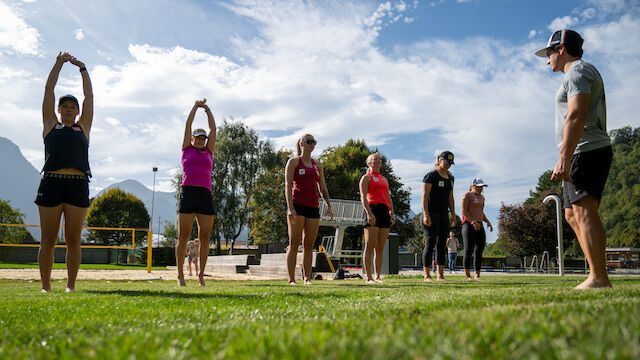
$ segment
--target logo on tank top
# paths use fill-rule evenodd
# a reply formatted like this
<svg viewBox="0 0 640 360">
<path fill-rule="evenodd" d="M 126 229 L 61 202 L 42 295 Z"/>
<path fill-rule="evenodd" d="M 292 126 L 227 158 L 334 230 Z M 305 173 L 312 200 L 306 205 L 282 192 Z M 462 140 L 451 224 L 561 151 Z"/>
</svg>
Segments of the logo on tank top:
<svg viewBox="0 0 640 360">
<path fill-rule="evenodd" d="M 444 186 L 444 181 L 439 181 L 438 184 L 439 187 L 444 187 L 445 185 Z"/>
<path fill-rule="evenodd" d="M 477 205 L 478 204 L 480 203 L 480 200 L 477 198 L 475 198 L 474 201 Z"/>
<path fill-rule="evenodd" d="M 305 170 L 304 168 L 300 168 L 299 171 L 299 175 L 303 175 L 305 174 Z"/>
<path fill-rule="evenodd" d="M 374 182 L 378 182 L 380 180 L 378 178 L 373 175 L 371 175 L 371 179 L 372 178 Z"/>
</svg>

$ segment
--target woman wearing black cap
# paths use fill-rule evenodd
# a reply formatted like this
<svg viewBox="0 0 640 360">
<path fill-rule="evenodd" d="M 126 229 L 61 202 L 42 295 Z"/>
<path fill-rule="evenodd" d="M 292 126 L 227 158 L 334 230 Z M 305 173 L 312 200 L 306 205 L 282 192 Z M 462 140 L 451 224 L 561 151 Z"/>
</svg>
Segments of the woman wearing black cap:
<svg viewBox="0 0 640 360">
<path fill-rule="evenodd" d="M 456 217 L 454 204 L 453 191 L 454 178 L 449 169 L 454 163 L 454 154 L 448 151 L 445 151 L 438 155 L 433 171 L 426 174 L 423 180 L 422 208 L 423 212 L 423 231 L 425 235 L 426 242 L 422 257 L 424 270 L 424 281 L 433 281 L 430 274 L 432 253 L 435 247 L 437 267 L 437 280 L 443 281 L 444 266 L 447 252 L 446 247 L 446 242 L 449 226 L 453 227 L 456 223 Z M 449 209 L 451 212 L 451 221 L 448 215 Z"/>
<path fill-rule="evenodd" d="M 74 291 L 76 278 L 82 255 L 80 243 L 82 228 L 89 205 L 89 179 L 91 175 L 88 158 L 89 135 L 93 116 L 93 96 L 90 78 L 84 63 L 65 52 L 58 55 L 46 83 L 42 108 L 43 122 L 43 135 L 45 147 L 45 163 L 42 170 L 44 174 L 40 184 L 35 202 L 39 209 L 41 232 L 41 240 L 38 257 L 43 292 L 51 291 L 50 278 L 54 255 L 54 249 L 59 229 L 60 219 L 64 215 L 64 236 L 67 247 L 66 252 L 66 260 L 68 276 L 66 292 Z M 61 118 L 56 115 L 54 90 L 61 68 L 66 61 L 78 67 L 82 77 L 84 97 L 81 113 L 78 100 L 73 95 L 65 95 L 59 98 L 57 111 Z M 76 123 L 76 117 L 81 115 Z"/>
<path fill-rule="evenodd" d="M 187 244 L 191 235 L 194 218 L 198 223 L 198 237 L 200 241 L 200 253 L 198 279 L 199 285 L 204 286 L 204 272 L 209 253 L 209 240 L 215 214 L 212 192 L 212 181 L 213 153 L 216 141 L 216 130 L 215 121 L 211 111 L 206 103 L 206 99 L 195 101 L 186 121 L 182 147 L 182 157 L 183 175 L 179 194 L 178 215 L 178 241 L 175 251 L 178 273 L 178 286 L 186 286 L 184 278 L 184 264 L 187 248 Z M 207 116 L 209 128 L 209 133 L 202 129 L 191 130 L 197 108 L 203 108 Z"/>
<path fill-rule="evenodd" d="M 471 280 L 470 270 L 471 266 L 471 257 L 474 257 L 475 280 L 480 280 L 480 275 L 482 258 L 482 254 L 486 244 L 486 236 L 482 222 L 486 222 L 491 231 L 494 229 L 484 213 L 485 197 L 482 195 L 483 187 L 487 186 L 481 178 L 474 178 L 468 192 L 463 195 L 461 203 L 462 225 L 462 231 L 464 246 L 464 271 L 467 279 Z"/>
</svg>

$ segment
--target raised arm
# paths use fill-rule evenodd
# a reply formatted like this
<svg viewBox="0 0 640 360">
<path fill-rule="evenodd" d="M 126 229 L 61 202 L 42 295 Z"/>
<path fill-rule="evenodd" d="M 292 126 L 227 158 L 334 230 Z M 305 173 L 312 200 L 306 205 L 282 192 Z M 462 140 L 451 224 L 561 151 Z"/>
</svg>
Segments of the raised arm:
<svg viewBox="0 0 640 360">
<path fill-rule="evenodd" d="M 182 149 L 184 149 L 190 146 L 191 145 L 192 125 L 195 115 L 196 112 L 199 106 L 199 104 L 198 106 L 199 101 L 196 101 L 191 110 L 187 118 L 185 127 L 185 131 L 183 140 Z"/>
<path fill-rule="evenodd" d="M 431 221 L 429 213 L 428 205 L 428 201 L 429 195 L 433 184 L 424 182 L 423 184 L 422 203 L 423 220 L 423 224 L 428 227 L 431 226 Z"/>
<path fill-rule="evenodd" d="M 60 71 L 64 63 L 70 59 L 70 55 L 66 53 L 59 53 L 56 58 L 56 61 L 51 70 L 46 82 L 42 108 L 43 123 L 44 127 L 43 132 L 43 137 L 54 127 L 58 120 L 55 110 L 55 98 L 54 89 L 58 79 Z"/>
<path fill-rule="evenodd" d="M 296 157 L 288 160 L 285 169 L 285 197 L 287 205 L 287 215 L 291 223 L 295 223 L 297 214 L 294 208 L 292 197 L 292 191 L 294 175 L 295 170 L 298 164 L 298 158 Z"/>
<path fill-rule="evenodd" d="M 324 176 L 323 168 L 320 162 L 317 162 L 317 164 L 319 172 L 319 176 L 318 187 L 322 196 L 323 199 L 327 206 L 327 212 L 329 216 L 329 220 L 330 222 L 333 218 L 333 213 L 330 201 L 329 193 L 326 184 Z"/>
<path fill-rule="evenodd" d="M 202 106 L 204 109 L 207 116 L 209 128 L 210 129 L 207 140 L 206 147 L 213 153 L 216 143 L 216 135 L 217 131 L 214 117 L 208 105 L 206 105 L 206 99 L 203 99 Z"/>
<path fill-rule="evenodd" d="M 92 123 L 93 113 L 93 97 L 92 86 L 90 78 L 87 70 L 84 63 L 78 60 L 73 56 L 69 61 L 74 65 L 78 67 L 82 78 L 83 86 L 83 92 L 84 98 L 82 106 L 82 111 L 78 123 L 84 131 L 85 135 L 88 139 Z"/>
<path fill-rule="evenodd" d="M 361 203 L 366 212 L 367 216 L 367 222 L 371 225 L 375 225 L 376 221 L 375 215 L 373 213 L 371 209 L 367 199 L 368 187 L 370 180 L 370 175 L 366 174 L 362 176 L 362 177 L 359 183 L 359 187 L 360 193 Z"/>
</svg>

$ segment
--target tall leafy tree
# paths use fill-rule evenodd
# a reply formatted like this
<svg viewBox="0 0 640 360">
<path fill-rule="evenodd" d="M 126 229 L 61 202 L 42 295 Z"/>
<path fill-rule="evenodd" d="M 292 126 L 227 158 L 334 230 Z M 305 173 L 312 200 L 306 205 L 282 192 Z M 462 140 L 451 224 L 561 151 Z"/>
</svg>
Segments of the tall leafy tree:
<svg viewBox="0 0 640 360">
<path fill-rule="evenodd" d="M 288 241 L 286 212 L 286 202 L 284 194 L 285 172 L 285 167 L 288 159 L 291 155 L 290 151 L 281 150 L 275 153 L 269 154 L 263 158 L 263 164 L 265 169 L 263 173 L 258 176 L 255 191 L 249 203 L 249 225 L 250 229 L 249 238 L 255 244 L 280 243 L 285 243 Z"/>
<path fill-rule="evenodd" d="M 147 228 L 149 224 L 150 216 L 143 202 L 133 194 L 124 191 L 118 188 L 112 188 L 96 198 L 92 200 L 86 219 L 87 226 L 98 227 L 135 228 Z M 131 241 L 131 234 L 129 231 L 115 230 L 90 230 L 87 238 L 90 242 L 94 242 L 107 245 L 128 245 Z M 147 239 L 147 231 L 135 231 L 136 245 Z"/>
<path fill-rule="evenodd" d="M 23 227 L 0 226 L 0 243 L 31 243 L 35 242 L 33 236 Z M 0 223 L 11 224 L 24 224 L 24 214 L 19 211 L 12 208 L 10 204 L 10 201 L 0 200 Z"/>
<path fill-rule="evenodd" d="M 607 236 L 607 245 L 613 247 L 640 247 L 640 140 L 640 127 L 633 129 L 629 126 L 611 131 L 612 143 L 614 156 L 611 168 L 599 209 Z"/>
</svg>

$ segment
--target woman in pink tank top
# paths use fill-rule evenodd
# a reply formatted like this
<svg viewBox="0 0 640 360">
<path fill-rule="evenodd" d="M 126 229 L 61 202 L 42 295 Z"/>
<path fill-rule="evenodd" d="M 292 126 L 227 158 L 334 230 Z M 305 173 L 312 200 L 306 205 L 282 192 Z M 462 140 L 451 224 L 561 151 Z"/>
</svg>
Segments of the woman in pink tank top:
<svg viewBox="0 0 640 360">
<path fill-rule="evenodd" d="M 303 244 L 303 270 L 304 284 L 311 284 L 312 268 L 312 251 L 318 232 L 320 216 L 318 199 L 320 191 L 328 209 L 328 214 L 331 220 L 333 216 L 328 190 L 325 183 L 323 169 L 319 162 L 311 158 L 311 154 L 315 147 L 316 141 L 311 134 L 307 134 L 297 141 L 297 156 L 288 160 L 285 170 L 286 174 L 285 193 L 287 204 L 287 214 L 289 241 L 289 246 L 287 252 L 287 265 L 290 285 L 295 285 L 295 269 L 298 250 L 301 240 Z"/>
<path fill-rule="evenodd" d="M 186 123 L 182 146 L 182 158 L 183 174 L 178 203 L 178 242 L 175 249 L 176 260 L 178 272 L 178 286 L 186 286 L 183 269 L 188 242 L 191 236 L 193 221 L 197 219 L 198 229 L 198 237 L 200 241 L 200 253 L 198 279 L 199 285 L 204 286 L 204 272 L 209 252 L 209 240 L 215 214 L 212 193 L 212 181 L 213 153 L 216 141 L 216 130 L 215 121 L 211 111 L 206 104 L 206 99 L 196 101 L 189 114 Z M 209 133 L 202 129 L 196 129 L 192 131 L 192 125 L 197 108 L 203 108 L 207 116 L 209 128 Z"/>
<path fill-rule="evenodd" d="M 366 275 L 366 283 L 383 283 L 380 277 L 382 269 L 383 253 L 385 244 L 387 240 L 391 225 L 395 224 L 395 218 L 392 203 L 390 197 L 388 182 L 379 172 L 382 165 L 382 160 L 380 154 L 376 152 L 371 154 L 367 157 L 366 163 L 368 167 L 367 173 L 362 176 L 359 185 L 361 197 L 361 202 L 367 214 L 367 223 L 364 228 L 365 245 L 365 249 L 363 253 L 363 263 Z M 375 250 L 374 266 L 376 275 L 375 280 L 372 276 L 372 256 Z"/>
</svg>

